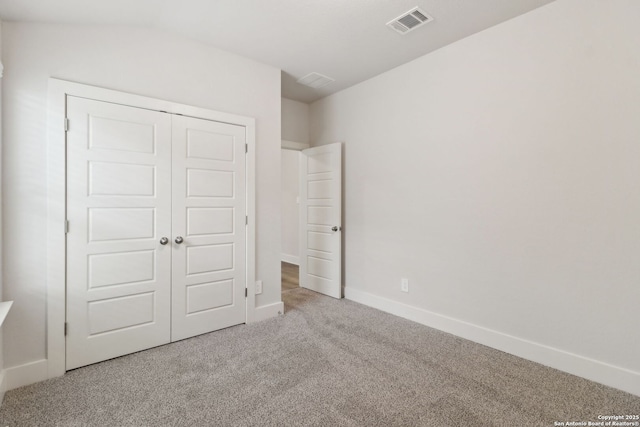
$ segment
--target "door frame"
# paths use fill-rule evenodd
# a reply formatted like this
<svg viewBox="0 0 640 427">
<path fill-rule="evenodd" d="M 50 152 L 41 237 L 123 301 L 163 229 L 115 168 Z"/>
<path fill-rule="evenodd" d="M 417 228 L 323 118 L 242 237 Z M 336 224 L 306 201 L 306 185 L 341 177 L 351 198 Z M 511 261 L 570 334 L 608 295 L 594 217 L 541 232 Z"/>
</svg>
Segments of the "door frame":
<svg viewBox="0 0 640 427">
<path fill-rule="evenodd" d="M 52 78 L 48 79 L 47 120 L 47 222 L 46 251 L 47 255 L 46 338 L 47 379 L 65 374 L 66 355 L 65 350 L 66 291 L 66 124 L 66 105 L 68 96 L 92 99 L 140 108 L 243 126 L 246 131 L 247 154 L 246 161 L 246 207 L 248 219 L 246 238 L 246 282 L 247 286 L 246 311 L 246 323 L 256 322 L 255 297 L 255 286 L 248 285 L 255 283 L 256 264 L 255 171 L 255 118 L 241 116 L 173 102 Z"/>
</svg>

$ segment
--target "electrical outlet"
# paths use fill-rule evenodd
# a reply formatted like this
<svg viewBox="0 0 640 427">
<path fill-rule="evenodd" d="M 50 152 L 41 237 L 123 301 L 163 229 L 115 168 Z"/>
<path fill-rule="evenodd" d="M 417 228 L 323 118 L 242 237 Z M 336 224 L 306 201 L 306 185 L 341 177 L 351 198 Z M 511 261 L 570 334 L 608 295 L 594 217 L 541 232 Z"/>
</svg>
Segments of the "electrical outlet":
<svg viewBox="0 0 640 427">
<path fill-rule="evenodd" d="M 263 290 L 263 284 L 262 280 L 257 280 L 255 286 L 255 294 L 262 294 Z"/>
<path fill-rule="evenodd" d="M 409 292 L 409 282 L 407 278 L 402 278 L 401 281 L 401 291 L 404 292 Z"/>
</svg>

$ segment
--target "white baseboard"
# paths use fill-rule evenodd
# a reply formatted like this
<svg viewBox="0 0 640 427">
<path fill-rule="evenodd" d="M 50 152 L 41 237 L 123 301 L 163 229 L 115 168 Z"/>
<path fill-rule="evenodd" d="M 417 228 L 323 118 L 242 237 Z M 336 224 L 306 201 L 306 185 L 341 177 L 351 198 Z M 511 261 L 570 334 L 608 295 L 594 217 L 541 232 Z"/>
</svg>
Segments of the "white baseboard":
<svg viewBox="0 0 640 427">
<path fill-rule="evenodd" d="M 283 302 L 276 303 L 258 307 L 256 307 L 254 316 L 253 321 L 255 322 L 264 320 L 284 314 L 284 306 Z"/>
<path fill-rule="evenodd" d="M 285 254 L 283 253 L 281 256 L 281 261 L 296 265 L 299 265 L 299 257 L 297 256 Z"/>
<path fill-rule="evenodd" d="M 551 347 L 523 339 L 429 311 L 348 287 L 345 287 L 345 298 L 416 322 L 517 356 L 528 360 L 612 387 L 640 396 L 640 373 Z"/>
<path fill-rule="evenodd" d="M 4 395 L 6 390 L 5 377 L 5 372 L 4 370 L 0 370 L 0 407 L 2 406 L 3 398 L 4 400 Z"/>
<path fill-rule="evenodd" d="M 11 390 L 20 387 L 28 385 L 48 379 L 48 364 L 46 359 L 40 360 L 17 366 L 4 369 L 6 390 Z"/>
</svg>

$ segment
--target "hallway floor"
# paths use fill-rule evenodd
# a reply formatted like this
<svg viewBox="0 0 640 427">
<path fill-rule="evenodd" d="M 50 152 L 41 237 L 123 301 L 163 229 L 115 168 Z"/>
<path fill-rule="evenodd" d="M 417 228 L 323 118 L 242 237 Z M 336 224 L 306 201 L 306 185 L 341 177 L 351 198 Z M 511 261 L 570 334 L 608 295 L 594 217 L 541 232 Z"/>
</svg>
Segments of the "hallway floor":
<svg viewBox="0 0 640 427">
<path fill-rule="evenodd" d="M 281 263 L 282 275 L 282 284 L 281 288 L 282 292 L 294 289 L 299 288 L 299 267 L 296 265 L 284 262 Z"/>
</svg>

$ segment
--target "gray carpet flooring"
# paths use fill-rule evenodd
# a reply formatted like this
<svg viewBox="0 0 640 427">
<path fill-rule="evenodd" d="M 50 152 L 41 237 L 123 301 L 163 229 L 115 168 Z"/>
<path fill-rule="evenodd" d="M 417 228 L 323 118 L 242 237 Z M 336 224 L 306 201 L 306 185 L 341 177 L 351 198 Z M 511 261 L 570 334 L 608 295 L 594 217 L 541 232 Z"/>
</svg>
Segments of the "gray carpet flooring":
<svg viewBox="0 0 640 427">
<path fill-rule="evenodd" d="M 336 300 L 298 288 L 283 292 L 286 308 L 286 315 L 255 324 L 238 326 L 71 371 L 62 377 L 7 392 L 0 413 L 0 426 L 439 426 L 553 426 L 555 422 L 596 420 L 599 414 L 640 414 L 640 398 L 503 353 L 346 300 Z"/>
</svg>

